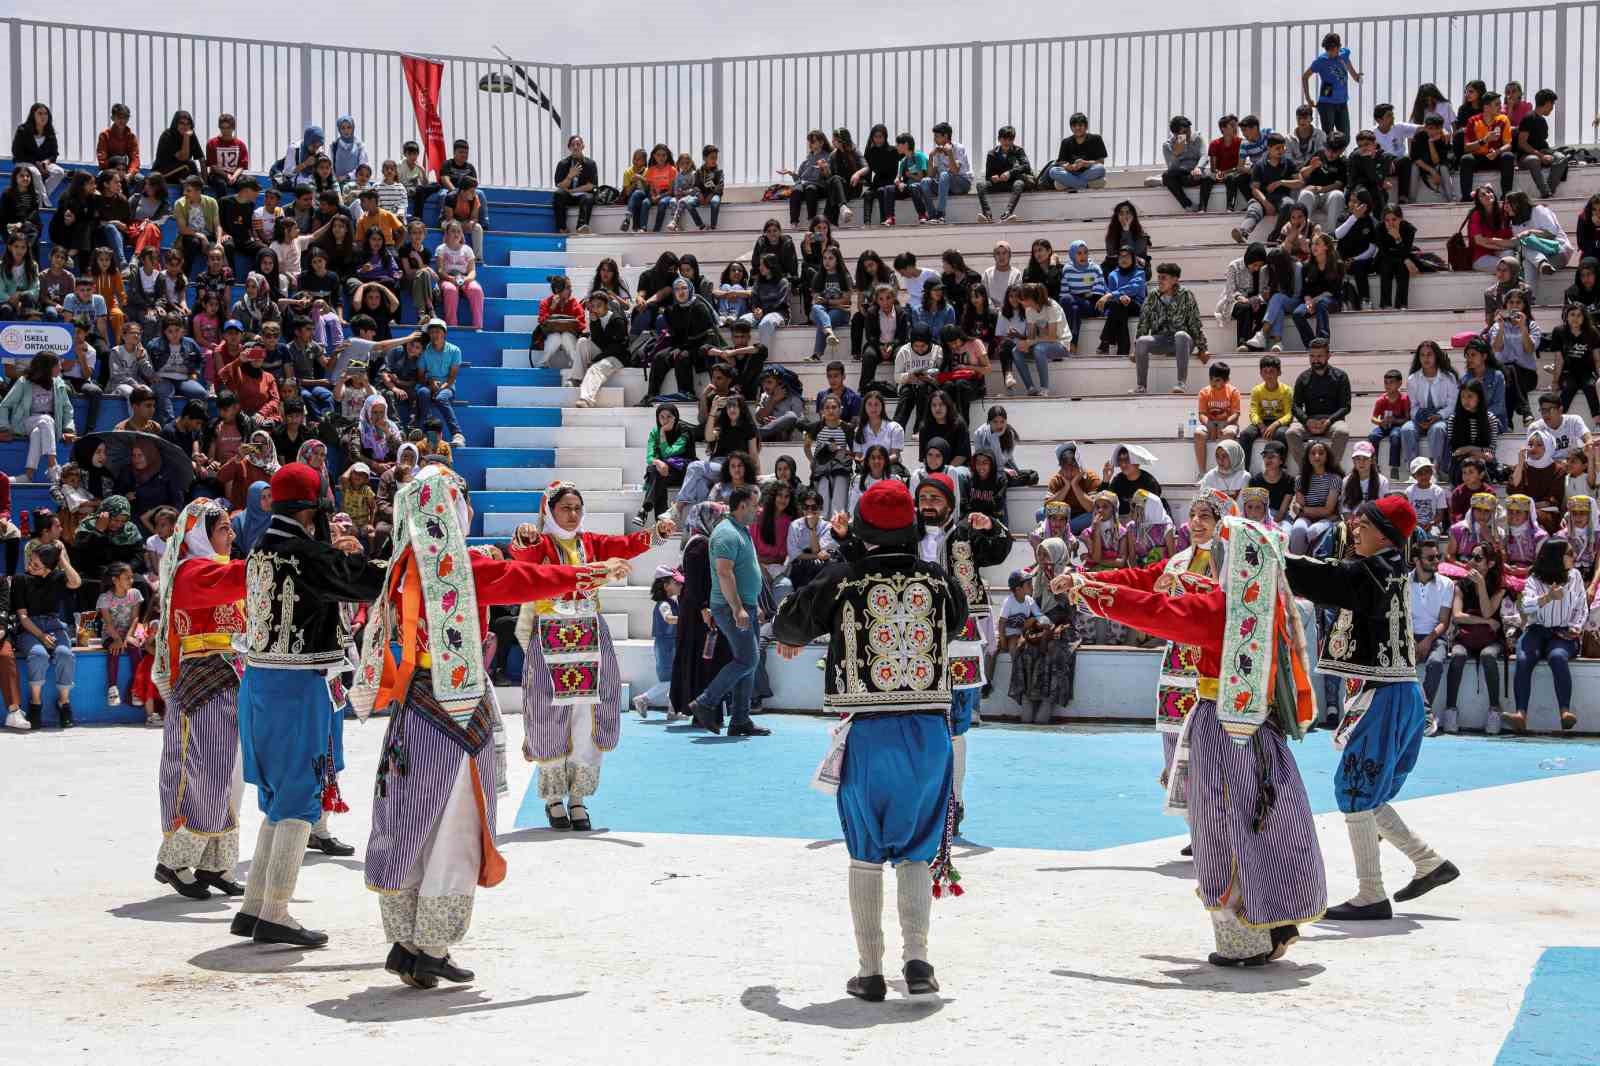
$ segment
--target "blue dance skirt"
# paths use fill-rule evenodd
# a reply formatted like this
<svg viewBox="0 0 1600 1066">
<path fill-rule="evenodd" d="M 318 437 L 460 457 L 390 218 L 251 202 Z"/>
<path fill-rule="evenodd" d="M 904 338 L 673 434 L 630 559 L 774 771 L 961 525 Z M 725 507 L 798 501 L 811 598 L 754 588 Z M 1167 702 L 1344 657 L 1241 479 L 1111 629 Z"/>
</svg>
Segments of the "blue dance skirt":
<svg viewBox="0 0 1600 1066">
<path fill-rule="evenodd" d="M 1397 796 L 1415 765 L 1421 747 L 1425 722 L 1425 706 L 1417 682 L 1398 682 L 1384 685 L 1377 690 L 1370 705 L 1352 731 L 1335 774 L 1336 799 L 1341 811 L 1347 813 L 1375 810 Z"/>
<path fill-rule="evenodd" d="M 851 723 L 836 801 L 850 858 L 871 863 L 933 860 L 939 852 L 953 783 L 952 747 L 948 727 L 941 715 L 860 716 Z"/>
</svg>

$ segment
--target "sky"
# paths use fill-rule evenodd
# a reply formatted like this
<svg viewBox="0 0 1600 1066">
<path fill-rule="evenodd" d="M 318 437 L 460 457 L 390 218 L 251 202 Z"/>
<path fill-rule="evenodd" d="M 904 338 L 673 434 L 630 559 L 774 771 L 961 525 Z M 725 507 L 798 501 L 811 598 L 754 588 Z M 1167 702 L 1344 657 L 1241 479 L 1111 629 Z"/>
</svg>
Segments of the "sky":
<svg viewBox="0 0 1600 1066">
<path fill-rule="evenodd" d="M 298 26 L 259 21 L 259 5 L 215 0 L 166 0 L 154 5 L 127 4 L 124 0 L 80 0 L 72 6 L 68 20 L 82 24 L 235 36 L 240 35 L 328 44 L 348 40 L 357 28 L 362 47 L 490 56 L 497 45 L 519 59 L 579 63 L 742 56 L 768 53 L 946 42 L 967 39 L 1000 40 L 1113 32 L 1127 23 L 1117 5 L 1044 5 L 1035 0 L 934 0 L 884 8 L 886 19 L 858 0 L 807 0 L 801 21 L 789 5 L 755 0 L 703 0 L 687 7 L 634 0 L 608 0 L 599 4 L 449 0 L 450 17 L 421 20 L 409 17 L 417 9 L 388 0 L 340 0 L 337 19 Z M 1281 20 L 1297 12 L 1277 0 L 1148 0 L 1137 8 L 1140 28 L 1211 27 L 1256 19 Z M 44 19 L 62 19 L 60 4 L 46 0 L 11 0 L 7 14 Z M 1396 11 L 1387 0 L 1345 0 L 1338 9 L 1342 18 Z M 1455 0 L 1450 10 L 1504 7 L 1484 0 Z M 1417 13 L 1430 10 L 1421 3 L 1401 6 Z M 981 25 L 971 25 L 973 13 L 981 14 Z"/>
</svg>

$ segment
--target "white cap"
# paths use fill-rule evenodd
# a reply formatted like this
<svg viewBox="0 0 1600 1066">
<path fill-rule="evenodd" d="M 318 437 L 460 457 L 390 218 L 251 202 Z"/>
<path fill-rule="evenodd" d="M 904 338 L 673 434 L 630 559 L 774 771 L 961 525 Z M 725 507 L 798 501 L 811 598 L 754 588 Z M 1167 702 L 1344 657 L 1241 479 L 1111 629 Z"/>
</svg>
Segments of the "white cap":
<svg viewBox="0 0 1600 1066">
<path fill-rule="evenodd" d="M 448 325 L 442 318 L 434 317 L 428 321 L 424 327 L 425 332 L 426 331 L 436 327 L 443 329 L 448 330 Z"/>
<path fill-rule="evenodd" d="M 364 462 L 356 462 L 347 469 L 347 473 L 360 473 L 368 475 L 370 477 L 372 473 L 371 468 Z"/>
<path fill-rule="evenodd" d="M 1423 455 L 1419 455 L 1414 458 L 1409 465 L 1409 472 L 1414 475 L 1422 469 L 1434 469 L 1434 464 L 1431 459 Z"/>
</svg>

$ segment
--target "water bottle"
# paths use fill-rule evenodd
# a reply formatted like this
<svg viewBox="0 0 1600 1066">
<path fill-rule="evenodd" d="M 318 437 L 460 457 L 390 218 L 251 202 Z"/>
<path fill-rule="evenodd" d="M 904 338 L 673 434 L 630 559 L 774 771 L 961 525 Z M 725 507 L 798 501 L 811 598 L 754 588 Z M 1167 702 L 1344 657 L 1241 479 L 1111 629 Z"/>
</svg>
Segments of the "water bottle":
<svg viewBox="0 0 1600 1066">
<path fill-rule="evenodd" d="M 1199 428 L 1199 421 L 1197 413 L 1191 412 L 1188 416 L 1186 421 L 1180 428 L 1178 435 L 1179 439 L 1192 439 Z"/>
<path fill-rule="evenodd" d="M 717 645 L 718 636 L 718 632 L 714 625 L 708 628 L 707 633 L 702 650 L 702 660 L 709 661 L 714 658 Z"/>
</svg>

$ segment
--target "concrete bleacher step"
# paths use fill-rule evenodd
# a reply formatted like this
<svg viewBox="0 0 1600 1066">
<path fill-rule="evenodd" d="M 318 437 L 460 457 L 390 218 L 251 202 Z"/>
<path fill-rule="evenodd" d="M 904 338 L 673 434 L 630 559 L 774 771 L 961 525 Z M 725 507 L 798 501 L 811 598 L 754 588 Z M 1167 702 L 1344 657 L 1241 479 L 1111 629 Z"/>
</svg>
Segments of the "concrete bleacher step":
<svg viewBox="0 0 1600 1066">
<path fill-rule="evenodd" d="M 488 468 L 485 473 L 485 487 L 490 490 L 542 490 L 556 480 L 571 482 L 581 489 L 617 490 L 622 488 L 624 483 L 622 467 L 583 467 L 559 466 L 554 468 L 531 467 L 509 468 Z"/>
<path fill-rule="evenodd" d="M 602 511 L 586 506 L 582 527 L 587 531 L 602 534 L 621 535 L 631 531 L 627 529 L 627 516 L 621 511 L 610 512 Z M 537 513 L 491 513 L 483 515 L 482 536 L 510 538 L 522 522 L 537 522 Z"/>
<path fill-rule="evenodd" d="M 626 446 L 626 430 L 614 421 L 620 412 L 614 408 L 603 408 L 613 418 L 613 424 L 587 426 L 563 424 L 557 427 L 497 427 L 494 432 L 494 443 L 496 448 L 523 447 L 585 447 L 621 449 Z M 572 408 L 573 413 L 582 409 Z"/>
<path fill-rule="evenodd" d="M 530 407 L 563 408 L 572 407 L 578 399 L 579 391 L 576 387 L 558 386 L 499 386 L 496 391 L 496 405 L 502 407 Z M 619 407 L 624 402 L 623 389 L 616 387 L 601 388 L 596 400 L 596 407 Z"/>
</svg>

